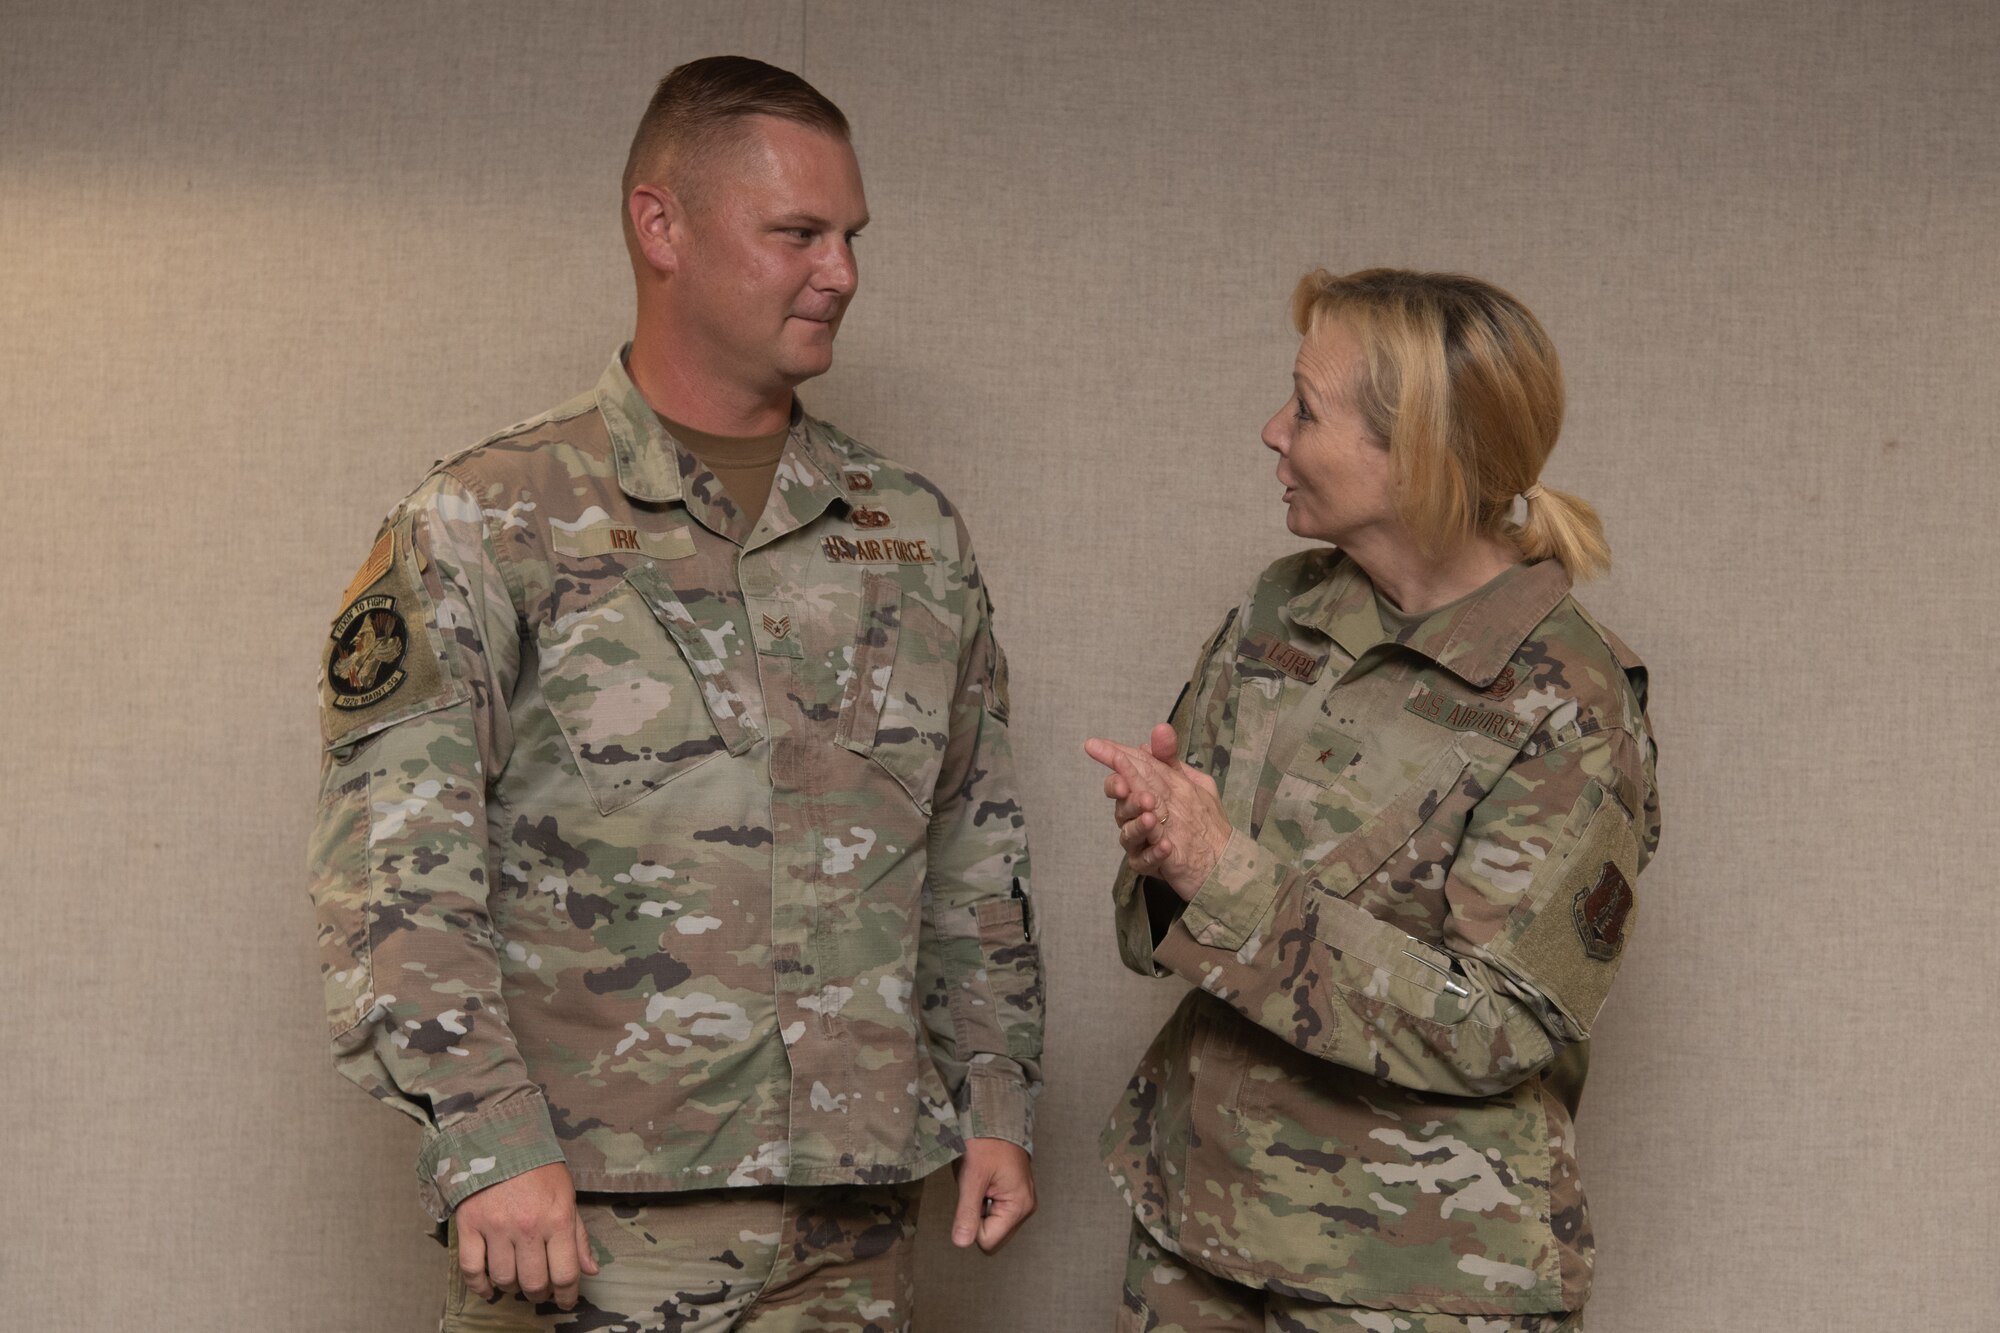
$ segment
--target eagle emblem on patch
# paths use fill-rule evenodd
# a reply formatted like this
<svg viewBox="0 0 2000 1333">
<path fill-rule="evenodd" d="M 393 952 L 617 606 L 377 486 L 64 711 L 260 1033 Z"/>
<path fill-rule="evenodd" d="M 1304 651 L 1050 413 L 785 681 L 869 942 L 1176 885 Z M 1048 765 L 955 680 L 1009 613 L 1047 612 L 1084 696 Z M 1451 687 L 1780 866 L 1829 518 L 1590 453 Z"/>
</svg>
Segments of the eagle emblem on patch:
<svg viewBox="0 0 2000 1333">
<path fill-rule="evenodd" d="M 393 694 L 408 678 L 402 664 L 408 647 L 408 630 L 392 596 L 378 595 L 355 600 L 335 621 L 330 636 L 333 641 L 326 672 L 333 707 L 345 710 L 363 709 Z"/>
<path fill-rule="evenodd" d="M 850 470 L 843 473 L 844 485 L 849 492 L 872 492 L 875 488 L 873 475 L 869 472 L 857 470 Z"/>
<path fill-rule="evenodd" d="M 1635 895 L 1626 877 L 1614 862 L 1606 861 L 1596 879 L 1578 891 L 1573 902 L 1573 918 L 1587 955 L 1594 960 L 1607 962 L 1615 959 L 1622 950 L 1635 900 Z"/>
<path fill-rule="evenodd" d="M 881 529 L 891 526 L 891 517 L 887 512 L 880 509 L 857 506 L 851 510 L 850 517 L 856 527 L 864 529 Z"/>
</svg>

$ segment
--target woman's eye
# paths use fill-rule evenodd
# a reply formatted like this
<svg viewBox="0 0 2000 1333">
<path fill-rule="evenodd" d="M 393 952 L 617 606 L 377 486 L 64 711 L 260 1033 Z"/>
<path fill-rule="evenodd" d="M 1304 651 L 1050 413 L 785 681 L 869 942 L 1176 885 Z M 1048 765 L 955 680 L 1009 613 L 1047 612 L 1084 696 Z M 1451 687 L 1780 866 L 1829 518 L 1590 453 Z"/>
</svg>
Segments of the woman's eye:
<svg viewBox="0 0 2000 1333">
<path fill-rule="evenodd" d="M 1310 410 L 1301 398 L 1295 400 L 1295 419 L 1301 422 L 1308 422 L 1313 419 Z"/>
</svg>

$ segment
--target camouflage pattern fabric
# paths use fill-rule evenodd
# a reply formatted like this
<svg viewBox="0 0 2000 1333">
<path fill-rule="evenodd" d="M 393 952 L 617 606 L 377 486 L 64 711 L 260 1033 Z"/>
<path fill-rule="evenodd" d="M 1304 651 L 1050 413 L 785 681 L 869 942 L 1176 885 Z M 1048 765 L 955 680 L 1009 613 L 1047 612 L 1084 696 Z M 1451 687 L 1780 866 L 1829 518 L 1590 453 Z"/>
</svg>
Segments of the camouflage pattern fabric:
<svg viewBox="0 0 2000 1333">
<path fill-rule="evenodd" d="M 1116 1333 L 1582 1333 L 1582 1314 L 1497 1316 L 1434 1314 L 1333 1305 L 1282 1295 L 1234 1283 L 1186 1263 L 1163 1249 L 1134 1221 Z"/>
<path fill-rule="evenodd" d="M 1163 885 L 1122 873 L 1113 889 L 1122 956 L 1136 971 L 1197 984 L 1145 1055 L 1102 1138 L 1103 1152 L 1138 1219 L 1163 1248 L 1208 1271 L 1278 1293 L 1373 1308 L 1486 1316 L 1579 1310 L 1588 1294 L 1593 1247 L 1571 1124 L 1587 1067 L 1589 1033 L 1631 931 L 1637 905 L 1632 885 L 1658 842 L 1659 815 L 1642 664 L 1568 597 L 1569 580 L 1555 561 L 1517 567 L 1474 595 L 1385 637 L 1367 576 L 1336 551 L 1320 549 L 1273 564 L 1207 647 L 1173 717 L 1190 762 L 1216 778 L 1235 833 L 1210 878 L 1185 906 Z"/>
<path fill-rule="evenodd" d="M 653 1192 L 699 1188 L 899 1182 L 927 1175 L 980 1135 L 1028 1145 L 1041 1048 L 1042 992 L 1023 819 L 1008 745 L 1006 669 L 964 523 L 936 486 L 797 410 L 768 505 L 753 528 L 704 468 L 676 447 L 615 358 L 594 392 L 443 462 L 393 514 L 350 589 L 322 651 L 323 785 L 310 859 L 328 1016 L 340 1072 L 424 1126 L 419 1195 L 435 1219 L 474 1191 L 546 1162 L 566 1161 L 580 1191 Z"/>
<path fill-rule="evenodd" d="M 579 1301 L 572 1311 L 506 1294 L 486 1302 L 468 1291 L 459 1275 L 453 1239 L 450 1286 L 440 1333 L 718 1333 L 726 1329 L 759 1333 L 908 1333 L 913 1306 L 915 1236 L 922 1182 L 885 1186 L 763 1187 L 662 1196 L 582 1195 L 577 1203 L 601 1271 L 582 1277 Z"/>
</svg>

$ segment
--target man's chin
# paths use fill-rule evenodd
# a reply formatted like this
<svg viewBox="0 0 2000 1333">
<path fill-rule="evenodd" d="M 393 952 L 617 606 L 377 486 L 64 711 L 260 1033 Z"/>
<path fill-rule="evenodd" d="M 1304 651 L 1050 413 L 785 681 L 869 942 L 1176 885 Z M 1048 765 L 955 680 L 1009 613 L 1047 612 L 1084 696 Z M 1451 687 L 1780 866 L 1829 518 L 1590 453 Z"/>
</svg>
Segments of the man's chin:
<svg viewBox="0 0 2000 1333">
<path fill-rule="evenodd" d="M 801 349 L 786 358 L 780 369 L 781 374 L 795 384 L 825 373 L 829 370 L 833 361 L 832 347 L 830 343 L 820 347 Z"/>
</svg>

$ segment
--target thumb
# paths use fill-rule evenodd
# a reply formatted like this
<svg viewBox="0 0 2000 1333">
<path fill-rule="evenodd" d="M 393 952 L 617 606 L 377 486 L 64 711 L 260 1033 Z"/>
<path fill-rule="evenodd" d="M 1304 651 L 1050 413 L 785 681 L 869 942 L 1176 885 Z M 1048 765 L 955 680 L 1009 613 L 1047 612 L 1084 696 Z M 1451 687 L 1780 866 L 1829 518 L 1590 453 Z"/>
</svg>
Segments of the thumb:
<svg viewBox="0 0 2000 1333">
<path fill-rule="evenodd" d="M 982 1217 L 987 1178 L 986 1172 L 967 1170 L 961 1174 L 958 1182 L 959 1194 L 952 1231 L 952 1243 L 961 1249 L 970 1246 L 977 1237 Z"/>
<path fill-rule="evenodd" d="M 1152 729 L 1149 744 L 1152 756 L 1163 764 L 1176 765 L 1179 761 L 1179 745 L 1177 736 L 1172 726 L 1163 722 Z"/>
<path fill-rule="evenodd" d="M 591 1240 L 580 1214 L 575 1219 L 576 1246 L 581 1270 L 588 1275 L 598 1275 L 599 1266 L 593 1255 Z"/>
</svg>

